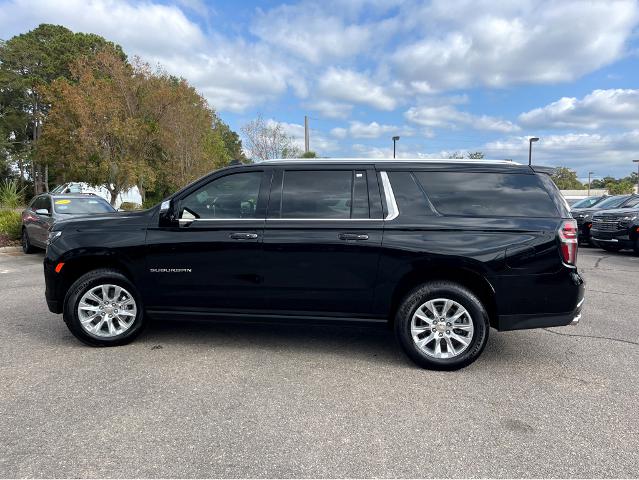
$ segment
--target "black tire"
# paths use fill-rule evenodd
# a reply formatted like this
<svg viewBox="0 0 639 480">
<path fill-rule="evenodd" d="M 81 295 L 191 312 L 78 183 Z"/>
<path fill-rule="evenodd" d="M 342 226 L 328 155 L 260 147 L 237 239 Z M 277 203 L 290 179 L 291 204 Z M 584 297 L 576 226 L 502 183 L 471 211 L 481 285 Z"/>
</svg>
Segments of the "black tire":
<svg viewBox="0 0 639 480">
<path fill-rule="evenodd" d="M 21 240 L 23 253 L 27 254 L 31 254 L 36 252 L 36 248 L 31 244 L 28 233 L 26 228 L 22 228 L 22 233 Z"/>
<path fill-rule="evenodd" d="M 639 238 L 636 238 L 633 245 L 633 250 L 635 254 L 639 255 Z"/>
<path fill-rule="evenodd" d="M 395 320 L 395 331 L 397 339 L 406 354 L 420 367 L 435 370 L 456 370 L 464 367 L 475 361 L 483 350 L 487 342 L 489 334 L 489 321 L 485 308 L 475 294 L 461 285 L 447 281 L 433 281 L 425 284 L 411 291 L 404 299 L 396 313 Z M 439 359 L 428 355 L 419 349 L 413 340 L 411 333 L 411 323 L 413 315 L 418 308 L 426 302 L 438 298 L 444 298 L 452 300 L 458 303 L 466 309 L 472 319 L 474 330 L 474 334 L 468 347 L 459 355 L 451 358 Z"/>
<path fill-rule="evenodd" d="M 88 346 L 99 347 L 118 346 L 127 344 L 134 340 L 142 331 L 147 323 L 141 298 L 137 289 L 121 272 L 111 269 L 97 269 L 84 274 L 72 284 L 67 293 L 64 301 L 63 316 L 65 323 L 73 335 Z M 81 324 L 77 311 L 78 304 L 83 295 L 90 289 L 99 285 L 106 283 L 119 286 L 127 290 L 134 298 L 137 310 L 133 324 L 124 332 L 116 336 L 110 337 L 98 337 L 87 332 Z"/>
<path fill-rule="evenodd" d="M 619 246 L 613 245 L 608 245 L 603 243 L 599 243 L 598 246 L 604 250 L 608 252 L 618 253 L 621 249 Z"/>
</svg>

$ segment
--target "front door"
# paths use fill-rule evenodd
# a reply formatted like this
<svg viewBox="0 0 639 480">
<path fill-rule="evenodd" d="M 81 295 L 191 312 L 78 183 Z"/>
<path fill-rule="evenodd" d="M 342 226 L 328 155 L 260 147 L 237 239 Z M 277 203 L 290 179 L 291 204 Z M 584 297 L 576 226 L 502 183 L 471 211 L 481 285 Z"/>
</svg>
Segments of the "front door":
<svg viewBox="0 0 639 480">
<path fill-rule="evenodd" d="M 185 194 L 182 198 L 174 199 L 174 207 L 179 219 L 179 225 L 149 228 L 147 235 L 147 265 L 151 288 L 147 290 L 147 308 L 155 309 L 199 311 L 250 310 L 263 308 L 266 302 L 260 292 L 263 276 L 261 260 L 261 247 L 266 205 L 266 198 L 270 184 L 270 171 L 252 170 L 236 173 L 223 174 Z"/>
<path fill-rule="evenodd" d="M 270 310 L 290 314 L 353 316 L 365 316 L 372 311 L 373 294 L 377 279 L 377 269 L 382 237 L 381 203 L 374 173 L 365 167 L 355 168 L 308 169 L 294 167 L 276 171 L 274 177 L 263 243 L 265 268 L 264 290 L 269 299 Z M 372 200 L 373 209 L 369 203 L 369 193 Z"/>
</svg>

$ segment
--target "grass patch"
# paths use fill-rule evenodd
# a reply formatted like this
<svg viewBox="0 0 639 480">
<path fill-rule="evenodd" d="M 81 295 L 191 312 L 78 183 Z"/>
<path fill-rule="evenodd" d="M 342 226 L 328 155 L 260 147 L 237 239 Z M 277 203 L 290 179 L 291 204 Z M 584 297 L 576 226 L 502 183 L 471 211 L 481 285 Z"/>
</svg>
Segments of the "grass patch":
<svg viewBox="0 0 639 480">
<path fill-rule="evenodd" d="M 21 236 L 21 214 L 14 210 L 0 210 L 0 236 L 5 237 L 9 240 L 19 240 Z"/>
</svg>

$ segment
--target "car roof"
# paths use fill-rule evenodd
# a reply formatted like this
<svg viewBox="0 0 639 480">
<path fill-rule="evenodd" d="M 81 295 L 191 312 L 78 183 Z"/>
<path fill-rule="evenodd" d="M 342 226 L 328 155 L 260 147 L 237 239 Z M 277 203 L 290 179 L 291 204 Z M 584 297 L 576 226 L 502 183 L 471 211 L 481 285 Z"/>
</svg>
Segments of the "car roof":
<svg viewBox="0 0 639 480">
<path fill-rule="evenodd" d="M 106 200 L 98 195 L 85 193 L 84 194 L 78 193 L 68 193 L 64 194 L 50 193 L 45 192 L 37 196 L 47 195 L 53 198 L 58 198 L 63 199 L 67 198 L 70 199 L 77 198 L 75 199 L 84 198 L 98 199 L 108 203 Z"/>
</svg>

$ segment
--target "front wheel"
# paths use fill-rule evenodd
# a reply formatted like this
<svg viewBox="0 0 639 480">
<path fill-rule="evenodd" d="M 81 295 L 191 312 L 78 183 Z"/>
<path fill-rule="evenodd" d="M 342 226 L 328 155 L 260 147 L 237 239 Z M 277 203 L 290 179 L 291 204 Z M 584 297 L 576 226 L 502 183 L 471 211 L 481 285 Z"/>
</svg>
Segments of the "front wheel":
<svg viewBox="0 0 639 480">
<path fill-rule="evenodd" d="M 65 298 L 63 315 L 65 323 L 73 335 L 86 344 L 93 346 L 115 346 L 127 344 L 136 338 L 140 333 L 145 325 L 142 301 L 134 285 L 121 273 L 115 270 L 107 269 L 99 269 L 87 273 L 80 277 L 70 288 Z"/>
<path fill-rule="evenodd" d="M 22 228 L 22 233 L 21 242 L 23 253 L 27 254 L 31 254 L 35 252 L 36 251 L 35 247 L 31 244 L 29 236 L 26 228 Z"/>
<path fill-rule="evenodd" d="M 444 281 L 426 283 L 414 290 L 406 296 L 396 314 L 395 323 L 396 336 L 405 353 L 417 364 L 424 368 L 439 370 L 454 370 L 467 366 L 478 358 L 487 343 L 489 328 L 488 316 L 481 302 L 471 291 L 456 283 Z"/>
</svg>

